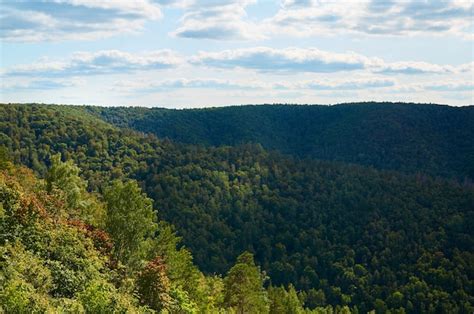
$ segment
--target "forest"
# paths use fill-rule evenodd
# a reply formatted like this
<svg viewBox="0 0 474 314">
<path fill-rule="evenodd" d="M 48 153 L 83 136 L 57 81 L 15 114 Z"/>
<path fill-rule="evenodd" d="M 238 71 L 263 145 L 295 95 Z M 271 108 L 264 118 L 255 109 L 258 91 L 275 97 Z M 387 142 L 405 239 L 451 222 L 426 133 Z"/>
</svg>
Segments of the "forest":
<svg viewBox="0 0 474 314">
<path fill-rule="evenodd" d="M 331 106 L 304 106 L 270 105 L 187 110 L 23 104 L 0 104 L 0 311 L 21 313 L 57 311 L 62 312 L 277 313 L 421 313 L 472 313 L 474 309 L 474 141 L 474 109 L 431 105 L 366 103 Z"/>
<path fill-rule="evenodd" d="M 157 108 L 103 107 L 87 107 L 88 111 L 119 127 L 126 127 L 184 143 L 212 146 L 258 143 L 268 150 L 274 150 L 297 157 L 340 161 L 411 173 L 419 171 L 437 176 L 464 178 L 474 179 L 474 148 L 471 141 L 474 136 L 474 106 L 456 107 L 422 104 L 390 103 L 357 103 L 331 106 L 291 105 L 264 105 L 178 110 Z"/>
</svg>

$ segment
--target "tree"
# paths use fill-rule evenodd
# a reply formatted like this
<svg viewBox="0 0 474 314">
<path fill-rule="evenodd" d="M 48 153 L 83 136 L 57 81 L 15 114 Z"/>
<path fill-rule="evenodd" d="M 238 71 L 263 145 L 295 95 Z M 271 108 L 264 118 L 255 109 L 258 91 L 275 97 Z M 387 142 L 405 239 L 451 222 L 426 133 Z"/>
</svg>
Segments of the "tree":
<svg viewBox="0 0 474 314">
<path fill-rule="evenodd" d="M 56 154 L 51 157 L 52 164 L 48 172 L 46 180 L 47 182 L 47 191 L 51 193 L 55 190 L 60 190 L 65 200 L 66 206 L 69 209 L 68 214 L 75 218 L 80 218 L 89 224 L 96 226 L 102 226 L 104 220 L 105 212 L 102 204 L 92 195 L 87 193 L 87 182 L 79 176 L 80 168 L 71 160 L 64 162 L 61 161 L 61 154 Z"/>
<path fill-rule="evenodd" d="M 5 146 L 1 145 L 0 146 L 0 170 L 8 169 L 11 165 L 11 157 L 8 150 Z"/>
<path fill-rule="evenodd" d="M 384 301 L 380 299 L 376 299 L 374 303 L 375 311 L 377 314 L 386 313 L 387 309 L 387 307 Z"/>
<path fill-rule="evenodd" d="M 227 307 L 234 308 L 239 313 L 265 313 L 269 312 L 269 306 L 266 292 L 263 286 L 265 276 L 254 263 L 253 253 L 244 252 L 237 258 L 237 262 L 229 271 L 224 281 L 225 289 L 224 303 Z"/>
<path fill-rule="evenodd" d="M 324 291 L 312 288 L 308 290 L 305 302 L 305 305 L 312 309 L 318 307 L 324 306 L 326 304 L 326 300 Z"/>
<path fill-rule="evenodd" d="M 300 300 L 299 299 L 296 291 L 293 285 L 289 284 L 288 291 L 282 286 L 280 287 L 276 287 L 270 286 L 268 289 L 268 293 L 271 304 L 270 305 L 270 313 L 282 313 L 293 314 L 304 313 L 304 310 Z"/>
<path fill-rule="evenodd" d="M 171 283 L 166 273 L 166 266 L 162 258 L 158 256 L 147 264 L 147 265 L 138 277 L 137 282 L 138 292 L 142 303 L 157 311 L 165 310 L 171 307 L 172 300 L 170 295 L 171 287 Z"/>
<path fill-rule="evenodd" d="M 156 215 L 152 207 L 152 200 L 145 195 L 141 190 L 136 181 L 131 181 L 122 182 L 116 179 L 105 191 L 104 196 L 107 206 L 106 230 L 111 236 L 114 242 L 113 254 L 114 258 L 129 266 L 135 267 L 147 254 L 150 247 L 151 238 L 157 230 Z"/>
<path fill-rule="evenodd" d="M 82 208 L 86 206 L 84 202 L 83 195 L 86 190 L 87 184 L 79 175 L 80 169 L 76 166 L 72 160 L 65 162 L 61 162 L 61 154 L 52 155 L 51 161 L 52 163 L 47 176 L 47 189 L 50 193 L 54 188 L 62 190 L 65 194 L 66 205 L 71 208 L 78 209 Z"/>
<path fill-rule="evenodd" d="M 392 293 L 392 294 L 387 300 L 387 302 L 390 307 L 391 308 L 395 309 L 399 308 L 403 306 L 403 301 L 404 297 L 402 293 L 400 291 L 396 291 Z"/>
</svg>

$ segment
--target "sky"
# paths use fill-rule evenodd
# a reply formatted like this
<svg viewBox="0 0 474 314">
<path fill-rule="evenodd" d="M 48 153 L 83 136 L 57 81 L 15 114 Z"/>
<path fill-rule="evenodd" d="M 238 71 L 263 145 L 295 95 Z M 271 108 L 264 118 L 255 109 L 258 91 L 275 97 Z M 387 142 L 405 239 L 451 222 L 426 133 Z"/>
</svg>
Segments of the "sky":
<svg viewBox="0 0 474 314">
<path fill-rule="evenodd" d="M 457 106 L 474 105 L 474 41 L 473 2 L 461 0 L 446 1 L 404 0 L 341 1 L 297 0 L 40 0 L 30 1 L 0 0 L 0 102 L 82 104 L 112 106 L 156 106 L 170 108 L 188 108 L 265 103 L 328 104 L 365 101 L 392 101 L 447 104 Z"/>
</svg>

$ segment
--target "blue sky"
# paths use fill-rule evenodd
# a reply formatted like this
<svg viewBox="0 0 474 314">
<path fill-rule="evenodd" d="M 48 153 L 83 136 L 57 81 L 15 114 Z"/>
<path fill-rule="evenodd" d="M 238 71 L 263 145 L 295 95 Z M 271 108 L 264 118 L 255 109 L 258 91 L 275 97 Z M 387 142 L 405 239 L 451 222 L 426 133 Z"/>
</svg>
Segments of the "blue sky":
<svg viewBox="0 0 474 314">
<path fill-rule="evenodd" d="M 387 101 L 426 102 L 456 105 L 474 105 L 474 42 L 473 5 L 471 1 L 379 0 L 375 1 L 265 0 L 47 0 L 23 1 L 3 0 L 0 4 L 0 33 L 1 45 L 0 66 L 1 102 L 33 102 L 79 104 L 153 106 L 177 108 L 219 106 L 242 104 L 276 103 L 329 104 L 358 101 Z"/>
</svg>

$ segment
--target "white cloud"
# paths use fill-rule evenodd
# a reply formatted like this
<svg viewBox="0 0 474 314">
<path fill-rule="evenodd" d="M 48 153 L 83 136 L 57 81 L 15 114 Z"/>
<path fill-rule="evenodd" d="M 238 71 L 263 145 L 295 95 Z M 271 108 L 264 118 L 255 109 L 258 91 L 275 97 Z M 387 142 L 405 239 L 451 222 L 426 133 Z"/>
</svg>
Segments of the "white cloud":
<svg viewBox="0 0 474 314">
<path fill-rule="evenodd" d="M 263 39 L 263 34 L 258 29 L 258 25 L 245 19 L 247 15 L 245 9 L 249 5 L 256 1 L 250 0 L 224 0 L 220 1 L 212 0 L 193 1 L 187 5 L 187 11 L 181 19 L 181 25 L 177 30 L 172 33 L 174 36 L 186 38 L 203 39 L 228 40 L 257 39 Z"/>
<path fill-rule="evenodd" d="M 447 81 L 449 82 L 433 83 L 425 83 L 423 87 L 427 90 L 446 92 L 460 92 L 469 91 L 473 92 L 474 90 L 474 82 L 472 81 Z"/>
<path fill-rule="evenodd" d="M 396 85 L 396 83 L 394 80 L 385 78 L 360 78 L 356 79 L 322 80 L 313 80 L 297 82 L 283 82 L 275 84 L 273 88 L 290 89 L 299 89 L 322 90 L 361 90 L 377 88 L 390 88 Z"/>
<path fill-rule="evenodd" d="M 181 57 L 172 51 L 168 50 L 161 50 L 138 54 L 132 54 L 116 50 L 105 50 L 93 53 L 87 52 L 78 52 L 74 54 L 68 59 L 64 60 L 52 61 L 45 59 L 32 64 L 17 66 L 6 70 L 3 74 L 10 77 L 17 76 L 59 77 L 79 76 L 120 73 L 126 73 L 139 71 L 171 68 L 177 66 L 182 62 Z"/>
<path fill-rule="evenodd" d="M 260 80 L 227 80 L 208 78 L 202 78 L 192 79 L 180 78 L 174 79 L 157 81 L 139 80 L 131 81 L 129 80 L 116 82 L 112 88 L 112 90 L 116 91 L 138 93 L 142 94 L 145 93 L 166 92 L 178 89 L 201 89 L 224 90 L 240 90 L 244 91 L 255 90 L 286 90 L 291 91 L 314 90 L 324 91 L 349 90 L 361 90 L 379 88 L 390 88 L 396 85 L 395 80 L 384 78 L 369 78 L 329 80 L 310 80 L 291 82 L 281 82 L 273 83 Z"/>
<path fill-rule="evenodd" d="M 14 81 L 2 82 L 1 86 L 1 90 L 5 92 L 16 92 L 20 90 L 37 90 L 39 91 L 60 89 L 70 87 L 76 87 L 83 84 L 84 82 L 80 80 L 74 79 L 76 80 L 59 80 L 39 79 L 41 80 L 36 80 L 16 82 Z"/>
<path fill-rule="evenodd" d="M 458 67 L 458 71 L 462 73 L 472 73 L 474 76 L 474 62 L 469 62 L 471 63 L 468 63 L 461 65 Z"/>
<path fill-rule="evenodd" d="M 0 16 L 0 38 L 6 41 L 33 42 L 66 40 L 73 39 L 95 39 L 123 33 L 140 31 L 143 27 L 146 20 L 158 20 L 162 15 L 159 5 L 150 0 L 136 0 L 132 1 L 124 0 L 105 1 L 89 0 L 59 0 L 55 1 L 49 0 L 38 1 L 34 0 L 10 1 L 1 3 L 2 14 Z"/>
<path fill-rule="evenodd" d="M 366 1 L 335 1 L 313 0 L 287 0 L 282 2 L 281 8 L 276 15 L 266 21 L 269 30 L 275 35 L 283 33 L 299 36 L 326 35 L 330 36 L 342 33 L 355 33 L 369 35 L 383 35 L 406 36 L 429 34 L 431 35 L 452 34 L 463 38 L 472 37 L 473 13 L 473 3 L 468 1 L 450 1 L 390 0 L 382 1 L 378 0 Z"/>
<path fill-rule="evenodd" d="M 312 48 L 292 48 L 278 49 L 266 47 L 256 47 L 213 52 L 200 52 L 189 57 L 182 56 L 171 50 L 160 50 L 137 53 L 132 53 L 115 50 L 104 50 L 96 52 L 77 52 L 64 59 L 54 59 L 44 58 L 30 64 L 13 66 L 2 71 L 1 75 L 8 77 L 65 77 L 130 73 L 141 71 L 149 71 L 174 68 L 183 65 L 187 65 L 186 69 L 198 70 L 198 66 L 204 66 L 220 70 L 240 68 L 259 74 L 269 73 L 278 74 L 335 73 L 351 72 L 372 73 L 387 75 L 415 75 L 419 74 L 432 75 L 447 75 L 472 73 L 473 63 L 464 64 L 457 66 L 432 64 L 425 62 L 402 61 L 396 62 L 387 62 L 379 58 L 369 57 L 352 52 L 340 53 L 335 53 Z"/>
<path fill-rule="evenodd" d="M 145 93 L 162 92 L 177 89 L 212 89 L 219 90 L 242 89 L 248 90 L 249 89 L 261 89 L 266 87 L 266 85 L 255 81 L 247 81 L 243 82 L 209 78 L 200 78 L 196 79 L 178 78 L 180 79 L 175 79 L 156 81 L 153 82 L 140 80 L 136 81 L 119 81 L 114 84 L 113 90 L 120 91 L 127 91 Z"/>
<path fill-rule="evenodd" d="M 463 94 L 471 92 L 471 96 L 474 91 L 474 82 L 460 79 L 461 80 L 456 80 L 450 79 L 446 81 L 434 81 L 429 79 L 424 82 L 414 82 L 399 84 L 395 84 L 394 87 L 389 89 L 388 92 L 393 93 L 400 93 L 418 95 L 423 95 L 424 93 L 431 92 L 444 95 L 453 94 Z"/>
<path fill-rule="evenodd" d="M 346 71 L 367 71 L 376 72 L 388 75 L 401 74 L 446 74 L 469 70 L 469 64 L 458 67 L 447 65 L 440 65 L 423 62 L 414 62 L 410 61 L 398 62 L 386 62 L 379 58 L 369 57 L 352 52 L 342 53 L 334 53 L 313 48 L 294 48 L 278 49 L 266 47 L 256 47 L 254 48 L 249 48 L 230 50 L 226 50 L 218 52 L 201 52 L 190 59 L 191 64 L 201 65 L 218 68 L 241 68 L 255 70 L 262 72 L 301 73 L 332 73 Z"/>
<path fill-rule="evenodd" d="M 331 72 L 359 70 L 374 66 L 382 62 L 379 58 L 370 58 L 354 53 L 349 53 L 341 54 L 328 52 L 313 48 L 306 49 L 300 48 L 295 48 L 277 49 L 266 47 L 256 47 L 254 48 L 248 48 L 232 50 L 226 50 L 218 52 L 201 52 L 196 56 L 190 59 L 191 64 L 203 65 L 220 68 L 234 68 L 238 67 L 256 70 L 263 72 L 317 72 L 326 73 Z"/>
<path fill-rule="evenodd" d="M 381 73 L 388 74 L 436 74 L 453 73 L 457 71 L 456 67 L 448 65 L 441 65 L 433 64 L 425 62 L 413 62 L 410 61 L 406 62 L 397 62 L 385 64 L 380 70 L 376 70 Z"/>
</svg>

